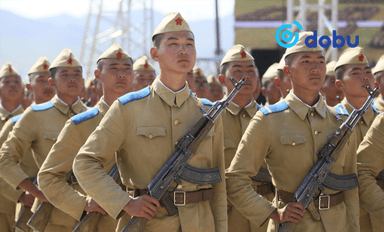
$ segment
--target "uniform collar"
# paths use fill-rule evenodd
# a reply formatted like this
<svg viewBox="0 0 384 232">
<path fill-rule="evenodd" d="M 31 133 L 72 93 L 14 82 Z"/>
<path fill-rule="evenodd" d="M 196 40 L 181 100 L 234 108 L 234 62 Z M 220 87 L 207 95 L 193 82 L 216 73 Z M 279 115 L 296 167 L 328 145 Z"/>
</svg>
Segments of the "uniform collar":
<svg viewBox="0 0 384 232">
<path fill-rule="evenodd" d="M 73 104 L 70 106 L 61 100 L 61 98 L 60 100 L 56 94 L 51 100 L 54 106 L 60 111 L 64 114 L 68 114 L 70 107 L 71 107 L 73 111 L 77 114 L 82 112 L 85 107 L 80 100 L 79 96 L 77 100 L 74 104 Z"/>
<path fill-rule="evenodd" d="M 326 117 L 326 113 L 327 109 L 324 100 L 320 94 L 319 95 L 319 99 L 317 103 L 316 103 L 314 107 L 311 107 L 303 102 L 303 101 L 293 94 L 293 91 L 289 91 L 291 92 L 286 96 L 285 100 L 289 107 L 290 108 L 303 120 L 305 119 L 310 109 L 314 109 L 320 115 L 324 118 Z"/>
<path fill-rule="evenodd" d="M 260 107 L 254 99 L 252 99 L 250 103 L 244 107 L 244 111 L 246 111 L 249 115 L 251 118 L 255 115 L 257 111 Z M 238 115 L 243 109 L 239 106 L 231 101 L 228 106 L 227 109 L 230 113 L 234 115 Z"/>
<path fill-rule="evenodd" d="M 371 124 L 375 118 L 376 115 L 372 107 L 369 107 L 368 111 L 364 114 L 363 115 L 361 120 L 363 120 L 366 125 L 371 125 Z M 343 108 L 347 110 L 349 114 L 355 109 L 347 100 L 345 97 L 344 98 L 341 103 L 340 103 Z"/>
<path fill-rule="evenodd" d="M 175 92 L 171 90 L 163 84 L 159 78 L 156 78 L 152 84 L 152 87 L 162 100 L 166 102 L 169 106 L 175 106 L 179 107 L 187 100 L 191 93 L 190 93 L 188 85 L 185 85 L 183 89 L 177 92 Z"/>
<path fill-rule="evenodd" d="M 104 100 L 104 96 L 102 96 L 102 97 L 97 103 L 95 106 L 97 107 L 100 113 L 104 116 L 109 109 L 110 107 Z"/>
<path fill-rule="evenodd" d="M 12 112 L 7 111 L 2 105 L 0 102 L 1 105 L 0 110 L 0 118 L 3 122 L 4 121 L 13 116 L 21 114 L 24 111 L 21 105 L 20 105 Z"/>
</svg>

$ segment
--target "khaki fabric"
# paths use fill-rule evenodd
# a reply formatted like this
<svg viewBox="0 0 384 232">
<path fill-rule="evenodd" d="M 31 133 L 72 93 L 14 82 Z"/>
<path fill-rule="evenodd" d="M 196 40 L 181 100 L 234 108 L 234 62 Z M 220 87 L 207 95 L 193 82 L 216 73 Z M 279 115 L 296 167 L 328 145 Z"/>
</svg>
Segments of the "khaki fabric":
<svg viewBox="0 0 384 232">
<path fill-rule="evenodd" d="M 278 112 L 265 115 L 260 109 L 251 121 L 242 138 L 235 156 L 226 174 L 228 197 L 242 214 L 260 226 L 275 209 L 271 202 L 260 196 L 252 189 L 250 177 L 256 175 L 265 160 L 271 174 L 273 183 L 276 189 L 288 192 L 295 193 L 317 161 L 317 152 L 325 145 L 329 138 L 341 125 L 333 113 L 327 107 L 320 94 L 317 106 L 309 108 L 290 92 L 285 99 L 287 108 Z M 320 211 L 321 221 L 314 221 L 307 211 L 301 223 L 295 224 L 295 231 L 312 231 L 316 232 L 324 231 L 328 232 L 335 231 L 359 231 L 359 203 L 358 192 L 357 188 L 345 192 L 344 202 L 329 209 Z M 342 150 L 331 170 L 332 174 L 345 175 L 356 173 L 356 141 L 354 132 L 350 139 Z M 334 194 L 339 191 L 324 188 L 324 194 Z M 270 227 L 267 231 L 275 231 Z M 285 206 L 279 202 L 280 207 Z"/>
<path fill-rule="evenodd" d="M 379 59 L 376 65 L 372 70 L 372 74 L 375 74 L 379 72 L 384 71 L 384 55 L 382 55 Z"/>
<path fill-rule="evenodd" d="M 63 50 L 59 55 L 52 63 L 49 68 L 49 70 L 59 67 L 81 67 L 81 65 L 78 59 L 74 57 L 72 52 L 71 50 L 66 48 L 67 49 L 63 49 Z"/>
<path fill-rule="evenodd" d="M 47 198 L 54 206 L 68 214 L 78 221 L 80 220 L 88 200 L 85 193 L 77 183 L 69 184 L 66 181 L 66 174 L 71 171 L 74 158 L 81 147 L 86 141 L 89 136 L 99 124 L 101 120 L 109 108 L 104 102 L 102 98 L 95 106 L 98 110 L 99 113 L 95 116 L 89 119 L 83 121 L 77 124 L 74 123 L 73 118 L 67 121 L 58 138 L 41 167 L 38 177 L 39 185 L 44 194 Z M 103 224 L 98 224 L 98 231 L 111 231 L 115 229 L 118 222 L 112 218 L 108 214 L 103 217 L 109 218 L 109 220 L 99 219 L 105 223 Z M 104 166 L 106 172 L 109 172 L 115 164 L 115 160 L 112 158 Z M 111 223 L 114 228 L 110 227 Z M 78 116 L 88 114 L 85 113 Z"/>
<path fill-rule="evenodd" d="M 14 217 L 14 213 L 0 213 L 0 227 L 2 232 L 12 232 L 14 231 L 14 227 L 13 226 L 15 222 Z"/>
<path fill-rule="evenodd" d="M 253 61 L 254 59 L 251 54 L 246 51 L 244 46 L 240 44 L 236 44 L 238 45 L 235 45 L 228 50 L 226 54 L 223 58 L 220 65 L 221 66 L 226 63 L 234 61 Z"/>
<path fill-rule="evenodd" d="M 202 116 L 200 100 L 194 98 L 187 85 L 177 93 L 170 91 L 157 77 L 152 85 L 142 90 L 140 94 L 148 93 L 144 98 L 136 99 L 134 93 L 126 95 L 135 99 L 125 104 L 120 103 L 121 98 L 113 104 L 97 128 L 90 136 L 75 158 L 73 169 L 82 188 L 113 217 L 117 218 L 123 208 L 132 198 L 127 192 L 121 191 L 120 187 L 109 178 L 102 165 L 114 156 L 116 150 L 120 150 L 116 158 L 123 184 L 130 188 L 141 189 L 146 189 L 148 185 L 174 152 L 176 143 Z M 180 231 L 212 231 L 227 231 L 226 198 L 224 175 L 223 135 L 221 118 L 220 117 L 187 164 L 199 168 L 210 168 L 219 167 L 223 182 L 211 185 L 198 185 L 182 180 L 178 190 L 193 191 L 213 187 L 214 191 L 214 200 L 190 204 L 178 208 L 179 213 L 169 217 L 164 207 L 159 208 L 154 218 L 146 224 L 146 231 Z M 175 182 L 170 186 L 175 188 Z"/>
<path fill-rule="evenodd" d="M 131 58 L 129 54 L 121 48 L 121 46 L 115 43 L 114 43 L 98 58 L 97 63 L 102 59 L 126 59 Z"/>
<path fill-rule="evenodd" d="M 331 62 L 327 63 L 326 68 L 326 76 L 335 76 L 335 71 L 334 73 L 335 66 L 337 62 L 335 61 L 329 61 Z"/>
<path fill-rule="evenodd" d="M 133 65 L 133 70 L 136 71 L 155 71 L 155 70 L 154 66 L 150 63 L 149 64 L 147 56 L 143 55 L 137 59 Z"/>
<path fill-rule="evenodd" d="M 171 12 L 167 14 L 166 14 L 162 21 L 161 22 L 155 30 L 152 36 L 152 42 L 153 40 L 155 35 L 173 32 L 187 31 L 193 33 L 190 28 L 188 24 L 184 19 L 179 12 Z"/>
<path fill-rule="evenodd" d="M 384 100 L 383 100 L 381 95 L 379 95 L 375 100 L 374 105 L 376 106 L 378 111 L 380 112 L 378 113 L 383 113 L 384 111 Z"/>
<path fill-rule="evenodd" d="M 51 108 L 45 110 L 35 111 L 30 107 L 25 111 L 12 130 L 9 134 L 8 138 L 4 143 L 0 153 L 0 174 L 14 189 L 18 189 L 18 185 L 25 179 L 29 177 L 22 169 L 19 164 L 23 159 L 28 149 L 31 148 L 33 152 L 33 156 L 37 166 L 40 167 L 44 161 L 66 121 L 75 113 L 79 113 L 83 112 L 87 109 L 79 99 L 76 104 L 71 106 L 72 110 L 70 110 L 70 106 L 63 104 L 56 95 L 52 100 L 43 104 L 52 104 Z M 65 227 L 67 231 L 71 231 L 77 223 L 73 218 L 58 209 L 54 208 L 52 212 L 49 224 Z"/>
<path fill-rule="evenodd" d="M 292 54 L 300 52 L 324 52 L 324 50 L 318 45 L 317 47 L 311 48 L 308 47 L 305 42 L 308 36 L 313 36 L 313 32 L 309 31 L 304 31 L 299 33 L 299 38 L 296 44 L 286 50 L 284 56 L 285 57 Z M 311 44 L 313 43 L 312 39 L 310 39 L 309 38 L 308 43 Z"/>
<path fill-rule="evenodd" d="M 363 48 L 359 47 L 354 47 L 356 48 L 348 48 L 344 50 L 339 59 L 334 67 L 335 71 L 338 67 L 349 64 L 356 64 L 360 65 L 365 64 L 369 64 L 367 57 L 363 54 L 364 52 Z"/>
<path fill-rule="evenodd" d="M 225 164 L 225 168 L 229 167 L 231 162 L 234 157 L 239 143 L 250 121 L 256 113 L 259 107 L 255 100 L 251 100 L 253 101 L 243 109 L 237 105 L 231 102 L 222 116 L 224 132 L 224 146 Z M 266 231 L 268 225 L 266 222 L 261 228 L 247 219 L 233 206 L 228 212 L 228 231 L 231 232 L 241 231 L 243 232 L 252 231 L 256 232 L 257 231 Z M 256 187 L 265 183 L 253 180 L 252 181 L 252 186 L 256 186 Z M 273 199 L 274 194 L 269 194 L 264 197 L 270 201 L 274 200 Z M 267 167 L 266 163 L 264 162 L 261 167 L 262 168 L 266 169 Z"/>
<path fill-rule="evenodd" d="M 19 72 L 13 67 L 11 63 L 5 63 L 0 70 L 0 78 L 10 76 L 20 76 Z"/>
<path fill-rule="evenodd" d="M 40 57 L 38 60 L 31 68 L 28 72 L 28 75 L 33 73 L 42 72 L 49 72 L 49 68 L 50 64 L 47 58 L 45 57 Z"/>
</svg>

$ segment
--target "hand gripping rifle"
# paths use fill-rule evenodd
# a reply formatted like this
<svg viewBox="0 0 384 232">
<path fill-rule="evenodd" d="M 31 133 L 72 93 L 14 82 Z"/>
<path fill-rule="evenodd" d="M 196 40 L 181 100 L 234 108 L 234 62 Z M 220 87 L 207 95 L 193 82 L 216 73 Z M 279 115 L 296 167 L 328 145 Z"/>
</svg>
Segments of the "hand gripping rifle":
<svg viewBox="0 0 384 232">
<path fill-rule="evenodd" d="M 14 225 L 14 227 L 18 229 L 23 232 L 28 232 L 30 228 L 27 224 L 28 220 L 30 219 L 33 214 L 31 211 L 31 207 L 24 205 L 22 206 L 22 210 L 17 220 Z M 37 178 L 34 178 L 36 179 L 33 182 L 36 186 L 37 182 Z"/>
<path fill-rule="evenodd" d="M 230 78 L 235 88 L 228 96 L 225 100 L 216 102 L 207 113 L 203 115 L 200 119 L 192 128 L 189 132 L 180 139 L 176 146 L 176 150 L 171 157 L 148 186 L 148 190 L 147 194 L 163 203 L 170 215 L 177 213 L 177 209 L 169 197 L 168 190 L 173 181 L 180 183 L 180 178 L 184 179 L 192 183 L 200 184 L 205 183 L 217 183 L 221 181 L 221 177 L 218 168 L 208 169 L 200 169 L 187 165 L 187 163 L 196 151 L 199 145 L 206 136 L 213 126 L 215 122 L 241 88 L 245 80 L 244 78 L 237 83 L 233 78 Z M 122 232 L 139 232 L 143 231 L 147 222 L 147 219 L 139 217 L 132 217 L 128 224 L 123 228 Z"/>
<path fill-rule="evenodd" d="M 379 88 L 378 86 L 374 91 L 369 86 L 365 86 L 370 95 L 360 110 L 354 110 L 347 119 L 334 134 L 320 151 L 318 154 L 318 161 L 294 195 L 295 201 L 301 203 L 306 209 L 316 196 L 317 189 L 323 192 L 324 186 L 337 190 L 341 189 L 344 190 L 348 190 L 345 186 L 341 188 L 337 188 L 327 185 L 327 180 L 337 175 L 329 173 L 340 152 L 350 137 L 354 128 L 358 123 L 363 115 L 368 111 L 371 106 L 374 99 L 377 95 Z M 294 226 L 292 222 L 284 222 L 278 231 L 283 232 L 294 231 Z M 339 182 L 342 183 L 344 179 L 349 179 L 347 178 L 354 175 L 356 180 L 356 174 L 352 174 L 340 179 Z M 354 186 L 358 187 L 358 184 Z"/>
</svg>

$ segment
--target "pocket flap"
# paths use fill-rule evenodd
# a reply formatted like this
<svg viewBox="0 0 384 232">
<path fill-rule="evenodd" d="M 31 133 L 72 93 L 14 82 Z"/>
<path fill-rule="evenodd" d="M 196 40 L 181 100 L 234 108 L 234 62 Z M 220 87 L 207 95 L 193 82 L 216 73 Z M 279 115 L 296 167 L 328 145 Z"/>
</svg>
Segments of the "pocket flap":
<svg viewBox="0 0 384 232">
<path fill-rule="evenodd" d="M 166 135 L 164 127 L 138 127 L 137 130 L 137 135 L 142 135 L 147 137 L 151 139 L 155 137 L 161 136 L 165 136 Z"/>
<path fill-rule="evenodd" d="M 56 141 L 60 132 L 44 132 L 43 135 L 45 139 L 49 139 L 55 141 Z"/>
<path fill-rule="evenodd" d="M 234 142 L 232 139 L 225 139 L 224 142 L 224 147 L 225 149 L 232 148 L 236 148 L 237 144 L 236 146 L 235 140 Z"/>
<path fill-rule="evenodd" d="M 280 140 L 282 144 L 288 144 L 294 146 L 302 143 L 306 141 L 306 139 L 305 135 L 301 134 L 295 134 L 291 133 L 293 134 L 285 134 L 280 136 Z"/>
</svg>

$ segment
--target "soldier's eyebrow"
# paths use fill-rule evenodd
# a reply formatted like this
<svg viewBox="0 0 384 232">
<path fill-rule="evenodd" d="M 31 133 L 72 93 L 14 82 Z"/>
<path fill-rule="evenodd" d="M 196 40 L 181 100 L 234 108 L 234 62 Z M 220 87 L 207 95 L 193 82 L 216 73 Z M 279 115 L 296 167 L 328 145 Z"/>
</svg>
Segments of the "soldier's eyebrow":
<svg viewBox="0 0 384 232">
<path fill-rule="evenodd" d="M 60 70 L 59 73 L 68 72 L 68 70 L 64 69 L 62 70 Z"/>
<path fill-rule="evenodd" d="M 233 65 L 232 68 L 237 67 L 243 67 L 240 65 Z"/>
<path fill-rule="evenodd" d="M 194 40 L 195 39 L 191 38 L 186 39 L 194 42 Z"/>
<path fill-rule="evenodd" d="M 364 70 L 368 69 L 372 69 L 371 68 L 370 66 L 366 66 L 364 69 Z"/>
<path fill-rule="evenodd" d="M 167 40 L 167 41 L 172 40 L 180 40 L 178 38 L 174 37 L 169 37 Z"/>
<path fill-rule="evenodd" d="M 76 72 L 82 73 L 81 72 L 83 71 L 77 70 L 73 70 Z"/>
<path fill-rule="evenodd" d="M 321 55 L 318 57 L 316 57 L 320 59 L 324 59 L 326 58 L 322 55 Z"/>
<path fill-rule="evenodd" d="M 355 67 L 351 69 L 351 71 L 360 70 L 361 72 L 362 69 L 358 67 Z"/>
</svg>

